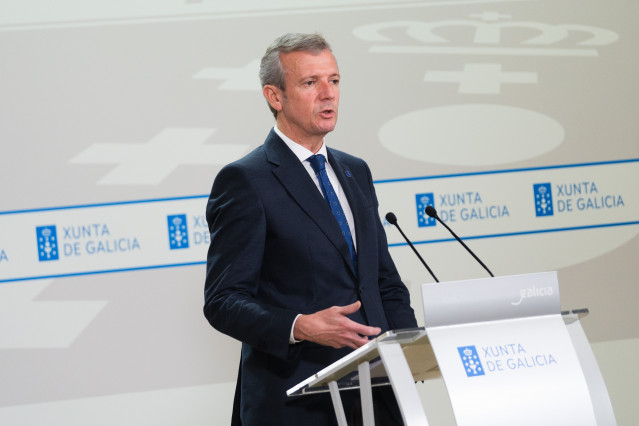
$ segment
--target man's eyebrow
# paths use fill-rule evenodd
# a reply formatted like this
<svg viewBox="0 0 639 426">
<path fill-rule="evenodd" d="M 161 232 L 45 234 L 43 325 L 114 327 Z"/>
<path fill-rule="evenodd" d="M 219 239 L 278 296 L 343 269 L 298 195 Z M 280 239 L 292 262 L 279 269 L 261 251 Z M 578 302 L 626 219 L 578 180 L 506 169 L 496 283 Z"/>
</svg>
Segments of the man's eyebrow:
<svg viewBox="0 0 639 426">
<path fill-rule="evenodd" d="M 303 82 L 309 80 L 317 80 L 321 78 L 321 77 L 316 74 L 311 74 L 313 75 L 301 76 L 298 81 Z M 341 79 L 341 76 L 339 72 L 331 74 L 326 77 L 330 79 L 336 78 L 336 77 Z"/>
</svg>

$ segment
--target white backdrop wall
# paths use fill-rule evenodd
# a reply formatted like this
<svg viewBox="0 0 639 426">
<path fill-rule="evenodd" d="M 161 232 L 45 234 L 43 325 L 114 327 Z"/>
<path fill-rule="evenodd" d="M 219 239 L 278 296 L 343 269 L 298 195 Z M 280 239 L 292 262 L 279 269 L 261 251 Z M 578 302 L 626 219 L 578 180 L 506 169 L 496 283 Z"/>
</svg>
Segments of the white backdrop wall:
<svg viewBox="0 0 639 426">
<path fill-rule="evenodd" d="M 639 394 L 639 367 L 633 362 L 639 349 L 639 321 L 636 313 L 639 240 L 639 123 L 639 5 L 635 0 L 595 1 L 324 1 L 320 3 L 286 1 L 96 1 L 92 2 L 3 0 L 0 5 L 0 173 L 2 201 L 0 208 L 0 425 L 205 425 L 229 423 L 240 344 L 210 328 L 201 313 L 205 255 L 208 239 L 203 210 L 211 183 L 220 167 L 260 145 L 273 123 L 256 78 L 259 59 L 270 41 L 283 32 L 322 32 L 332 44 L 342 73 L 340 122 L 326 143 L 365 158 L 374 172 L 382 216 L 391 209 L 441 281 L 480 277 L 486 274 L 445 231 L 419 213 L 430 202 L 498 275 L 558 270 L 564 309 L 588 307 L 592 313 L 582 322 L 604 374 L 619 424 L 634 424 L 639 413 L 633 396 Z M 419 322 L 423 323 L 419 284 L 432 281 L 393 228 L 387 228 L 391 252 L 410 291 Z M 441 380 L 418 385 L 432 424 L 454 424 Z"/>
</svg>

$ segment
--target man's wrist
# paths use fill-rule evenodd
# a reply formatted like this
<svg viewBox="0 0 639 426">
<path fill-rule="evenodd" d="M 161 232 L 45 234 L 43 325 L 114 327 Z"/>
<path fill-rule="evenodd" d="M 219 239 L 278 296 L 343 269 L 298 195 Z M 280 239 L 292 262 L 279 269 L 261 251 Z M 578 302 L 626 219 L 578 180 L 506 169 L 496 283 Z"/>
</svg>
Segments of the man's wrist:
<svg viewBox="0 0 639 426">
<path fill-rule="evenodd" d="M 301 342 L 303 340 L 299 340 L 295 339 L 294 332 L 296 323 L 299 318 L 302 314 L 298 314 L 295 318 L 292 324 L 289 339 L 289 344 L 293 344 Z"/>
</svg>

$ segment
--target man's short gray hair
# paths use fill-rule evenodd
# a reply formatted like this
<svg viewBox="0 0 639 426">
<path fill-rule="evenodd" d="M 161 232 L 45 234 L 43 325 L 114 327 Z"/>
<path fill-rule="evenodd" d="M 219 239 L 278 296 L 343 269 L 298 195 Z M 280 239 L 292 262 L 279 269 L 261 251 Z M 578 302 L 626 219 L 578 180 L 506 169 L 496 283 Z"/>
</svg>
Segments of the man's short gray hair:
<svg viewBox="0 0 639 426">
<path fill-rule="evenodd" d="M 317 34 L 287 33 L 274 40 L 272 44 L 268 47 L 261 61 L 259 74 L 261 86 L 272 85 L 283 91 L 285 90 L 285 72 L 282 65 L 280 55 L 282 53 L 289 53 L 299 51 L 308 52 L 314 54 L 318 54 L 326 50 L 332 51 L 329 44 L 321 35 Z M 277 119 L 277 111 L 269 105 L 270 109 Z"/>
</svg>

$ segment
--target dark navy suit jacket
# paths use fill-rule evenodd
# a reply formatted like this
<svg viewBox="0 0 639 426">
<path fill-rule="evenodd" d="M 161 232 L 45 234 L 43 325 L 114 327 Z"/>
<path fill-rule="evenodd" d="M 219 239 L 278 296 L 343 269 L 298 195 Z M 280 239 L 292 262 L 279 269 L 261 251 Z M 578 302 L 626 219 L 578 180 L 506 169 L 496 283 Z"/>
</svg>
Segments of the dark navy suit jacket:
<svg viewBox="0 0 639 426">
<path fill-rule="evenodd" d="M 378 214 L 378 205 L 369 168 L 362 159 L 328 148 L 328 159 L 342 186 L 353 213 L 358 255 L 358 272 L 354 271 L 346 242 L 330 209 L 302 164 L 275 132 L 271 131 L 264 144 L 241 159 L 224 167 L 215 178 L 206 213 L 211 239 L 207 260 L 204 314 L 213 327 L 243 343 L 234 411 L 234 422 L 241 416 L 243 425 L 322 425 L 334 423 L 334 416 L 328 394 L 290 399 L 285 391 L 350 352 L 348 348 L 338 350 L 308 342 L 288 344 L 292 324 L 297 314 L 309 314 L 335 305 L 344 306 L 361 299 L 362 309 L 351 316 L 353 320 L 386 330 L 415 327 L 416 321 L 410 303 L 408 290 L 402 282 L 389 254 L 384 230 Z"/>
</svg>

